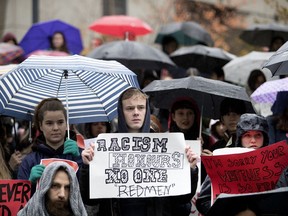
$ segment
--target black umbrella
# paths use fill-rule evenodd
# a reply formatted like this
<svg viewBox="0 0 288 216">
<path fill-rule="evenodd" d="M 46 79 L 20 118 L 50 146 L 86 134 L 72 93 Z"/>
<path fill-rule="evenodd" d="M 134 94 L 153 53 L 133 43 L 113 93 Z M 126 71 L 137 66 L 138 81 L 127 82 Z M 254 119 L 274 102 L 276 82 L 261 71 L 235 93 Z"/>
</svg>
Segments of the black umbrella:
<svg viewBox="0 0 288 216">
<path fill-rule="evenodd" d="M 212 70 L 216 68 L 221 68 L 228 62 L 236 57 L 235 55 L 231 54 L 220 48 L 213 47 L 209 47 L 202 45 L 193 45 L 195 46 L 183 47 L 170 54 L 171 59 L 180 67 L 186 68 L 186 69 L 191 67 L 196 68 L 201 72 L 205 73 L 209 73 Z"/>
<path fill-rule="evenodd" d="M 148 45 L 139 42 L 133 41 L 115 41 L 106 43 L 96 48 L 91 52 L 87 56 L 92 58 L 106 60 L 115 60 L 121 63 L 131 70 L 139 69 L 154 70 L 159 70 L 164 68 L 168 69 L 171 68 L 175 68 L 176 66 L 170 58 L 165 53 L 158 49 Z"/>
<path fill-rule="evenodd" d="M 253 108 L 249 97 L 246 92 L 245 88 L 217 80 L 214 80 L 202 77 L 196 76 L 190 76 L 190 77 L 168 80 L 155 80 L 145 87 L 143 91 L 150 95 L 151 101 L 157 108 L 169 109 L 174 101 L 179 98 L 184 97 L 190 97 L 194 99 L 197 103 L 199 108 L 203 108 L 203 116 L 215 119 L 218 119 L 220 116 L 220 105 L 221 101 L 225 98 L 231 98 L 238 99 L 243 101 L 246 107 L 246 112 L 255 113 Z"/>
<path fill-rule="evenodd" d="M 162 44 L 162 41 L 165 36 L 171 36 L 175 38 L 178 42 L 179 44 L 184 45 L 193 45 L 201 43 L 201 44 L 205 44 L 209 46 L 213 46 L 214 43 L 208 31 L 203 28 L 202 26 L 195 22 L 191 21 L 186 21 L 188 22 L 173 22 L 162 26 L 156 37 L 155 42 L 156 43 Z"/>
<path fill-rule="evenodd" d="M 278 37 L 283 38 L 285 42 L 286 41 L 288 40 L 288 26 L 276 23 L 273 23 L 269 24 L 256 24 L 243 31 L 240 35 L 240 38 L 246 42 L 253 45 L 260 46 L 270 46 L 271 42 L 273 39 Z"/>
<path fill-rule="evenodd" d="M 288 211 L 288 207 L 287 202 L 288 192 L 287 188 L 280 188 L 272 190 L 261 192 L 246 194 L 220 194 L 217 198 L 214 204 L 212 205 L 207 214 L 207 216 L 222 215 L 229 216 L 233 216 L 238 212 L 236 211 L 247 206 L 252 209 L 258 213 L 257 215 L 276 215 L 283 216 L 287 215 Z"/>
<path fill-rule="evenodd" d="M 264 70 L 266 68 L 270 70 L 273 76 L 278 75 L 288 75 L 288 41 L 278 49 L 269 59 L 263 66 Z"/>
</svg>

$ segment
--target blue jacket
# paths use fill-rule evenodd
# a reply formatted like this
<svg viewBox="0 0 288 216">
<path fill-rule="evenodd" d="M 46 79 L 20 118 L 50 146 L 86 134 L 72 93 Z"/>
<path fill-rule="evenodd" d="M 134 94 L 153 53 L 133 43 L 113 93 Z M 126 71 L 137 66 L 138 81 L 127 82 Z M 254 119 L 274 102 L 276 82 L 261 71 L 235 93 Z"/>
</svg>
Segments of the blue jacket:
<svg viewBox="0 0 288 216">
<path fill-rule="evenodd" d="M 29 180 L 30 172 L 33 166 L 40 164 L 41 160 L 41 159 L 52 158 L 57 158 L 71 160 L 77 162 L 78 166 L 80 167 L 82 166 L 81 149 L 79 149 L 80 155 L 81 156 L 75 157 L 70 154 L 63 154 L 64 149 L 64 145 L 63 145 L 56 150 L 52 148 L 45 143 L 45 139 L 43 135 L 40 135 L 36 140 L 32 148 L 34 150 L 30 153 L 23 159 L 18 171 L 17 179 Z"/>
</svg>

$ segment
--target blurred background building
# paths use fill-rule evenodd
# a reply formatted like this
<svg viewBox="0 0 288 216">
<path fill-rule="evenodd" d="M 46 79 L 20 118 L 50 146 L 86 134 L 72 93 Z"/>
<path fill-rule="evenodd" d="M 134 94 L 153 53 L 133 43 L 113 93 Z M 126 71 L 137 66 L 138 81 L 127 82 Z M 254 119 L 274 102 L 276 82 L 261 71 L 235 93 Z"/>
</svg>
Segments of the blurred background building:
<svg viewBox="0 0 288 216">
<path fill-rule="evenodd" d="M 125 14 L 137 17 L 148 23 L 154 30 L 152 34 L 139 37 L 136 39 L 149 44 L 153 44 L 158 30 L 164 24 L 173 21 L 192 20 L 198 22 L 206 28 L 211 34 L 215 42 L 215 46 L 220 47 L 236 54 L 242 54 L 247 50 L 256 49 L 240 41 L 238 37 L 240 31 L 254 23 L 263 23 L 278 22 L 287 24 L 288 20 L 287 16 L 288 0 L 206 0 L 201 1 L 193 0 L 160 0 L 156 1 L 152 0 L 86 0 L 82 1 L 76 0 L 51 0 L 47 1 L 43 0 L 0 0 L 0 34 L 2 35 L 8 32 L 14 33 L 20 42 L 25 33 L 32 23 L 54 19 L 60 19 L 77 27 L 81 30 L 82 38 L 84 43 L 85 49 L 90 49 L 93 38 L 102 36 L 88 29 L 88 26 L 94 21 L 104 15 Z"/>
</svg>

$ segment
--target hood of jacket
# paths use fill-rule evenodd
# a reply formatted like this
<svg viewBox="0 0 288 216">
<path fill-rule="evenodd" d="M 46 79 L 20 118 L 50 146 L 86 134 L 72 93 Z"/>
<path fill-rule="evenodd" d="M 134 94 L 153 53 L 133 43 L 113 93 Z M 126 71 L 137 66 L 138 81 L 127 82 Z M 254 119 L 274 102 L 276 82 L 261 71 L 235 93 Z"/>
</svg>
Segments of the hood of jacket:
<svg viewBox="0 0 288 216">
<path fill-rule="evenodd" d="M 23 209 L 18 212 L 17 216 L 28 215 L 35 215 L 44 216 L 49 215 L 46 209 L 45 204 L 45 196 L 51 186 L 53 178 L 57 170 L 62 167 L 66 170 L 69 177 L 70 183 L 70 194 L 69 198 L 70 204 L 74 216 L 86 216 L 87 214 L 86 210 L 82 201 L 78 182 L 75 171 L 71 166 L 64 162 L 53 162 L 46 166 L 42 175 L 39 182 L 39 187 Z"/>
<path fill-rule="evenodd" d="M 241 139 L 242 135 L 248 131 L 252 130 L 257 131 L 261 131 L 264 137 L 263 146 L 263 147 L 268 145 L 269 141 L 268 134 L 268 130 L 269 130 L 267 121 L 265 117 L 255 114 L 246 113 L 246 114 L 241 115 L 241 116 L 237 125 L 236 134 L 237 132 L 236 147 L 242 147 L 241 143 Z"/>
</svg>

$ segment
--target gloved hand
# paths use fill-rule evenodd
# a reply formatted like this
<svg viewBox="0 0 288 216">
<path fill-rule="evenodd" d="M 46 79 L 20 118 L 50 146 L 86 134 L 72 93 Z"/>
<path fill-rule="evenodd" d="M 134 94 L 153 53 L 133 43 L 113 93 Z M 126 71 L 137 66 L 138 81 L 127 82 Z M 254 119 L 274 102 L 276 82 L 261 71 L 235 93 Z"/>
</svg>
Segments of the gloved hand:
<svg viewBox="0 0 288 216">
<path fill-rule="evenodd" d="M 41 164 L 39 164 L 34 166 L 33 166 L 30 173 L 29 179 L 32 183 L 36 183 L 38 179 L 40 179 L 45 168 L 45 166 Z"/>
<path fill-rule="evenodd" d="M 73 155 L 74 156 L 80 156 L 80 155 L 78 147 L 77 142 L 71 139 L 69 139 L 65 141 L 64 144 L 64 150 L 63 154 L 69 154 L 69 153 Z"/>
</svg>

